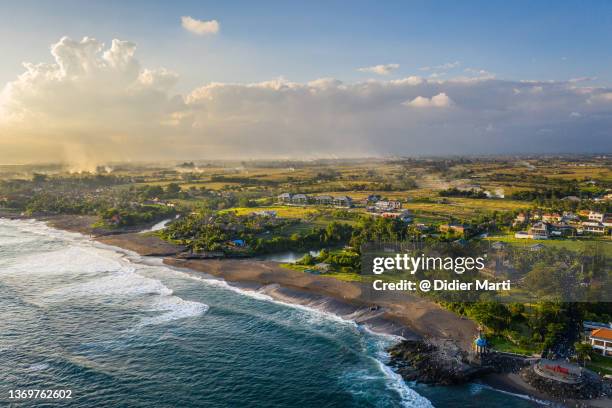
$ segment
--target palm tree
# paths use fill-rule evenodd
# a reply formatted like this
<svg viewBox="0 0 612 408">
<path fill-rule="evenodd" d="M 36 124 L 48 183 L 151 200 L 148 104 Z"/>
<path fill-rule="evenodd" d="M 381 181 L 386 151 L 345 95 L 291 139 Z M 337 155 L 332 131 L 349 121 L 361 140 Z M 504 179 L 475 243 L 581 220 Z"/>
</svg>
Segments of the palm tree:
<svg viewBox="0 0 612 408">
<path fill-rule="evenodd" d="M 592 347 L 589 343 L 576 342 L 574 346 L 576 359 L 580 362 L 582 362 L 583 366 L 585 366 L 587 360 L 590 361 L 591 359 Z"/>
</svg>

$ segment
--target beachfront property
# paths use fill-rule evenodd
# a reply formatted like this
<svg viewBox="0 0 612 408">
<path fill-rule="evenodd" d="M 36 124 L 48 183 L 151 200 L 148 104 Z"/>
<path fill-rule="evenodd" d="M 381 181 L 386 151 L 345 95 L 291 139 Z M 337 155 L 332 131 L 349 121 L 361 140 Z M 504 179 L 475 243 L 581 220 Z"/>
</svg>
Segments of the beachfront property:
<svg viewBox="0 0 612 408">
<path fill-rule="evenodd" d="M 592 331 L 589 337 L 589 341 L 593 349 L 600 352 L 604 356 L 608 357 L 612 357 L 612 329 L 601 327 L 603 328 L 598 328 Z"/>
</svg>

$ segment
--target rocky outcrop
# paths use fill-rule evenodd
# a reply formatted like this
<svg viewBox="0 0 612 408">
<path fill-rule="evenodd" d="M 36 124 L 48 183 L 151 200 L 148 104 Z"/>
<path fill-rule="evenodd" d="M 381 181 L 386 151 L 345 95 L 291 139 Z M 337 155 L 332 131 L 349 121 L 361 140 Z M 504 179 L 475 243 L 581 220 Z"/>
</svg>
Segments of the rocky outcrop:
<svg viewBox="0 0 612 408">
<path fill-rule="evenodd" d="M 464 383 L 494 370 L 492 366 L 479 366 L 468 364 L 466 358 L 466 353 L 449 342 L 436 344 L 432 342 L 416 340 L 405 340 L 387 350 L 391 357 L 390 364 L 407 381 L 417 381 L 428 384 L 451 385 Z"/>
</svg>

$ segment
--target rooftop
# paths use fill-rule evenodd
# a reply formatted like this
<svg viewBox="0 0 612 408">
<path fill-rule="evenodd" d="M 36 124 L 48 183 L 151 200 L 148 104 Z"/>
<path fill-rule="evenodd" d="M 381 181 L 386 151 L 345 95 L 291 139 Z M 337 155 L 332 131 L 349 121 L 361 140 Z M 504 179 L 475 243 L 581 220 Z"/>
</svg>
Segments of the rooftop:
<svg viewBox="0 0 612 408">
<path fill-rule="evenodd" d="M 591 333 L 591 337 L 595 337 L 600 339 L 611 340 L 612 340 L 612 329 L 602 328 L 598 328 L 600 329 L 593 330 Z"/>
</svg>

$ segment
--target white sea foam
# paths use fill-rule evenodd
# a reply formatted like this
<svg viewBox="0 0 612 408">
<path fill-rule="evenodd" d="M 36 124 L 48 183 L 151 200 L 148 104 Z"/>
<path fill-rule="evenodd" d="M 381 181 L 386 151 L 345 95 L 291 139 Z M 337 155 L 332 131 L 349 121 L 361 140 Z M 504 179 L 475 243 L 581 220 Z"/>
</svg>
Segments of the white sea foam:
<svg viewBox="0 0 612 408">
<path fill-rule="evenodd" d="M 547 406 L 553 406 L 552 402 L 541 400 L 531 396 L 523 394 L 515 393 L 503 390 L 498 389 L 485 384 L 478 383 L 478 384 L 475 383 L 470 385 L 478 392 L 483 389 L 487 389 L 495 391 L 504 394 L 509 395 L 526 400 L 534 402 L 540 405 Z M 475 392 L 471 389 L 470 391 Z"/>
<path fill-rule="evenodd" d="M 317 309 L 318 304 L 306 305 L 290 303 L 275 299 L 266 293 L 267 288 L 257 291 L 239 288 L 219 279 L 201 277 L 162 265 L 159 260 L 144 258 L 134 253 L 95 242 L 79 234 L 68 233 L 50 228 L 42 223 L 33 221 L 10 221 L 21 230 L 65 241 L 69 244 L 67 248 L 22 258 L 13 272 L 30 273 L 55 273 L 59 274 L 90 273 L 98 276 L 83 282 L 75 283 L 48 291 L 45 295 L 52 297 L 72 296 L 107 297 L 125 296 L 140 297 L 144 295 L 154 294 L 148 306 L 143 306 L 143 312 L 161 312 L 157 315 L 143 317 L 136 330 L 145 326 L 163 324 L 174 320 L 198 316 L 206 312 L 210 308 L 206 304 L 182 299 L 176 295 L 159 280 L 145 277 L 139 274 L 136 262 L 158 268 L 164 268 L 166 272 L 174 271 L 185 277 L 201 281 L 206 284 L 216 286 L 263 301 L 274 303 L 302 311 L 306 321 L 311 324 L 318 323 L 322 320 L 331 321 L 363 330 L 368 330 L 353 321 L 324 310 Z M 393 390 L 401 396 L 403 406 L 412 408 L 431 407 L 431 403 L 408 386 L 399 375 L 385 365 L 384 344 L 398 340 L 397 336 L 373 333 L 381 339 L 377 346 L 378 352 L 375 360 L 389 389 Z"/>
<path fill-rule="evenodd" d="M 216 286 L 231 290 L 242 295 L 246 295 L 259 300 L 275 303 L 302 311 L 307 315 L 315 317 L 319 322 L 321 318 L 325 320 L 352 326 L 367 332 L 376 339 L 376 356 L 374 359 L 378 367 L 384 376 L 385 382 L 388 388 L 398 393 L 402 401 L 402 406 L 406 408 L 422 408 L 433 407 L 432 403 L 427 399 L 409 387 L 400 375 L 396 373 L 388 366 L 383 362 L 388 360 L 388 355 L 385 350 L 387 346 L 395 342 L 402 340 L 402 336 L 375 332 L 362 325 L 358 325 L 355 321 L 345 319 L 335 314 L 303 305 L 284 302 L 275 299 L 265 293 L 265 288 L 255 291 L 236 287 L 223 280 L 212 277 L 208 278 L 196 276 L 190 273 L 184 272 L 173 268 L 176 272 L 187 276 L 192 279 L 201 281 L 207 284 Z M 316 321 L 307 318 L 309 324 Z M 364 377 L 360 380 L 368 379 Z"/>
<path fill-rule="evenodd" d="M 144 277 L 132 271 L 129 271 L 107 275 L 88 281 L 81 283 L 68 285 L 46 292 L 44 295 L 50 299 L 63 300 L 67 298 L 84 297 L 102 297 L 125 296 L 140 296 L 153 294 L 157 295 L 166 296 L 172 295 L 172 290 L 165 286 L 161 281 Z"/>
<path fill-rule="evenodd" d="M 72 245 L 54 251 L 38 253 L 33 253 L 20 257 L 16 263 L 3 269 L 2 273 L 37 274 L 44 274 L 48 275 L 78 273 L 79 274 L 96 274 L 102 272 L 109 272 L 118 271 L 123 268 L 122 264 L 117 260 L 91 248 Z"/>
<path fill-rule="evenodd" d="M 392 370 L 392 369 L 376 358 L 375 360 L 378 366 L 381 371 L 387 379 L 387 387 L 399 394 L 402 400 L 402 406 L 406 408 L 418 408 L 433 407 L 432 403 L 424 397 L 419 394 L 408 386 L 400 375 Z"/>
<path fill-rule="evenodd" d="M 27 236 L 32 234 L 41 235 L 63 242 L 63 247 L 45 252 L 37 252 L 23 251 L 13 263 L 1 269 L 0 273 L 16 276 L 27 275 L 44 275 L 48 277 L 47 286 L 56 286 L 41 293 L 29 293 L 35 298 L 43 298 L 45 302 L 79 298 L 85 298 L 93 301 L 112 302 L 118 297 L 137 300 L 139 305 L 144 308 L 143 312 L 160 312 L 160 315 L 143 317 L 142 325 L 157 324 L 199 315 L 207 311 L 209 307 L 203 303 L 184 300 L 177 296 L 160 280 L 144 276 L 140 272 L 148 267 L 169 269 L 158 260 L 153 260 L 143 265 L 135 263 L 144 259 L 133 252 L 98 243 L 82 235 L 62 231 L 51 228 L 40 222 L 29 220 L 8 220 L 0 219 L 0 226 L 6 225 L 16 228 Z M 72 283 L 66 284 L 67 277 Z M 6 245 L 14 246 L 14 242 Z"/>
<path fill-rule="evenodd" d="M 165 313 L 152 317 L 143 318 L 139 326 L 139 327 L 151 325 L 155 325 L 169 322 L 174 320 L 198 316 L 207 312 L 209 308 L 209 306 L 200 302 L 188 301 L 175 296 L 170 296 L 166 297 L 159 297 L 148 311 L 160 311 Z"/>
</svg>

